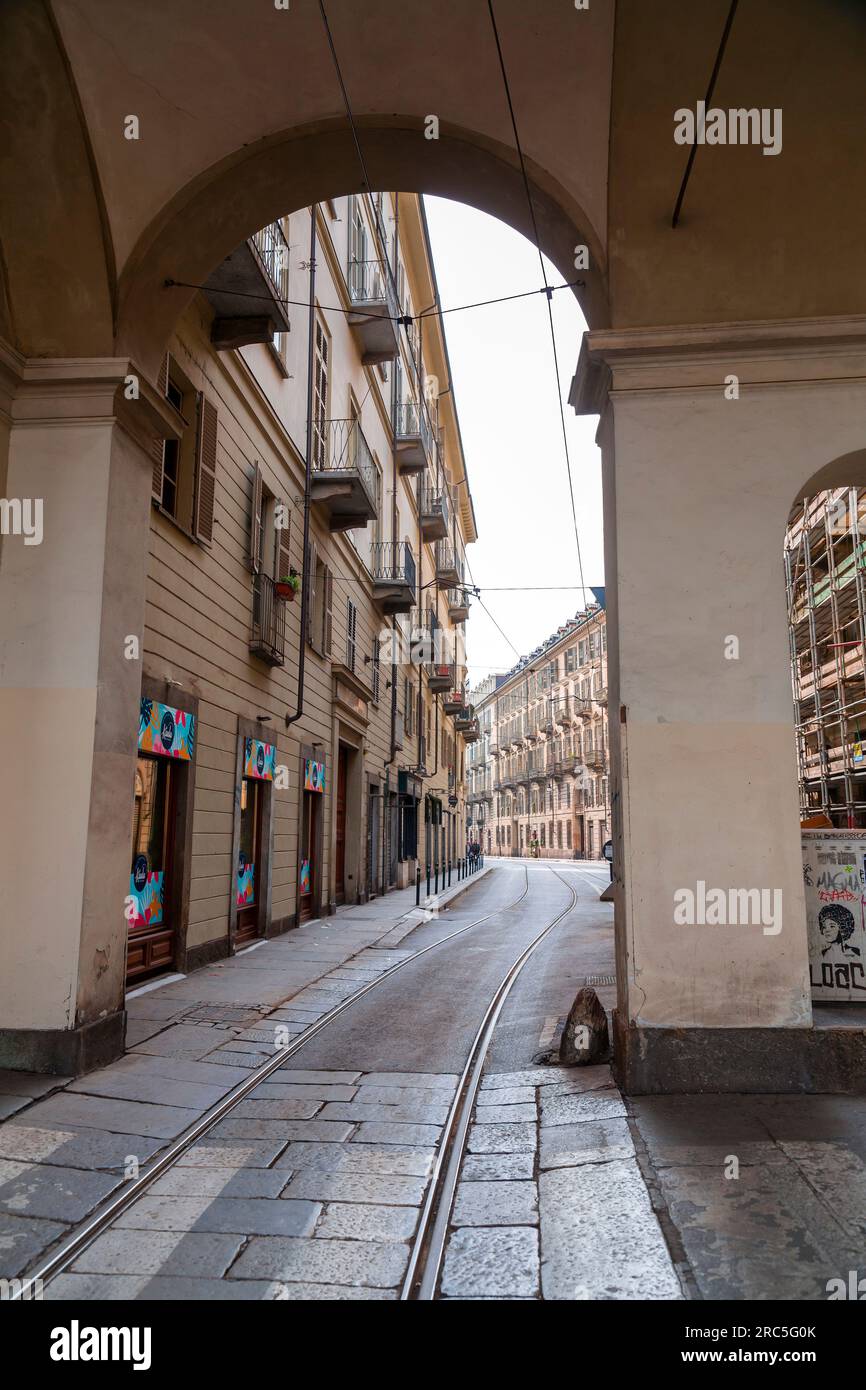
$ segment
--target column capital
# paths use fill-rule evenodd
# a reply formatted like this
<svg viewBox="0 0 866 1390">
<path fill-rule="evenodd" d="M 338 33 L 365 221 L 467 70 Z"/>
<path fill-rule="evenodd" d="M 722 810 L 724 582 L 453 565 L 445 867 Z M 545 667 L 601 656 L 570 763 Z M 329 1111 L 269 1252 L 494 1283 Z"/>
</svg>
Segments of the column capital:
<svg viewBox="0 0 866 1390">
<path fill-rule="evenodd" d="M 609 395 L 635 391 L 717 388 L 726 375 L 735 372 L 743 386 L 780 386 L 811 381 L 832 382 L 866 378 L 866 315 L 851 315 L 820 318 L 765 320 L 693 325 L 655 326 L 585 332 L 568 400 L 577 414 L 601 414 Z"/>
</svg>

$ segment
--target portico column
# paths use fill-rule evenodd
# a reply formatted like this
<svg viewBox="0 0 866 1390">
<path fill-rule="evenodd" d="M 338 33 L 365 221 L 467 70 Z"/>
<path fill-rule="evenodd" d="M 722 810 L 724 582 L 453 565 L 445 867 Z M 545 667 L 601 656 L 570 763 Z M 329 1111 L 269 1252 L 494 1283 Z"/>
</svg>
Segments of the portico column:
<svg viewBox="0 0 866 1390">
<path fill-rule="evenodd" d="M 127 359 L 25 360 L 6 350 L 2 356 L 2 406 L 9 437 L 5 482 L 6 520 L 0 548 L 0 765 L 3 783 L 0 817 L 0 1066 L 70 1073 L 88 1069 L 122 1050 L 124 1030 L 125 898 L 129 891 L 131 813 L 141 666 L 127 638 L 142 640 L 153 439 L 173 433 L 166 405 Z M 40 522 L 14 533 L 19 515 Z"/>
<path fill-rule="evenodd" d="M 866 321 L 859 319 L 600 332 L 586 335 L 572 398 L 578 411 L 599 411 L 604 476 L 618 990 L 617 1069 L 627 1090 L 808 1089 L 820 1070 L 811 1023 L 787 614 L 782 558 L 785 526 L 794 501 L 822 469 L 866 444 Z M 838 462 L 839 481 L 856 482 L 857 458 Z M 723 912 L 709 907 L 711 890 L 723 890 Z M 832 469 L 811 490 L 830 485 Z"/>
</svg>

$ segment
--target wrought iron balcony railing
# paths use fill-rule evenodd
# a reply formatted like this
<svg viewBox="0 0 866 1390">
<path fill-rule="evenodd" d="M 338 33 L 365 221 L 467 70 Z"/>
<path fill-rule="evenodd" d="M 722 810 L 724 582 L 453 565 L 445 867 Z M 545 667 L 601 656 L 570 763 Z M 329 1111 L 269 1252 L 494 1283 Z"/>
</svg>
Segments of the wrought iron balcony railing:
<svg viewBox="0 0 866 1390">
<path fill-rule="evenodd" d="M 387 306 L 388 314 L 395 321 L 399 315 L 398 298 L 391 268 L 386 261 L 377 259 L 361 261 L 353 259 L 348 262 L 348 286 L 350 298 L 353 304 L 367 304 L 381 302 Z"/>
<path fill-rule="evenodd" d="M 416 580 L 416 568 L 414 555 L 408 542 L 404 541 L 395 542 L 377 542 L 371 547 L 372 575 L 374 581 L 408 587 L 414 595 Z"/>
<path fill-rule="evenodd" d="M 311 466 L 314 501 L 324 500 L 335 517 L 345 516 L 350 524 L 362 525 L 378 515 L 380 485 L 378 471 L 370 449 L 357 418 L 324 420 L 314 422 Z"/>
<path fill-rule="evenodd" d="M 273 666 L 283 666 L 285 659 L 285 626 L 286 604 L 275 596 L 274 579 L 263 573 L 254 576 L 251 626 L 249 646 L 252 653 Z"/>
</svg>

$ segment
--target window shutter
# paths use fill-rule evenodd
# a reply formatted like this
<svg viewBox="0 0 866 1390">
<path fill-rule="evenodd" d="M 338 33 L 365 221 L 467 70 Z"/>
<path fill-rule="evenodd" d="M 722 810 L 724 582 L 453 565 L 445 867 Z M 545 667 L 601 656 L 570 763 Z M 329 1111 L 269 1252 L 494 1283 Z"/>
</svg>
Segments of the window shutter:
<svg viewBox="0 0 866 1390">
<path fill-rule="evenodd" d="M 290 537 L 291 533 L 289 505 L 283 500 L 279 500 L 278 504 L 280 516 L 286 520 L 286 526 L 278 527 L 276 533 L 276 557 L 277 563 L 275 576 L 278 580 L 289 575 L 291 566 L 290 561 Z"/>
<path fill-rule="evenodd" d="M 199 397 L 198 433 L 196 463 L 194 520 L 193 532 L 197 539 L 209 545 L 213 539 L 216 475 L 217 435 L 217 409 L 202 393 Z"/>
<path fill-rule="evenodd" d="M 308 543 L 305 559 L 305 570 L 304 581 L 306 589 L 307 605 L 305 628 L 305 641 L 310 645 L 315 647 L 314 639 L 314 613 L 316 601 L 316 572 L 318 559 L 317 554 L 317 548 L 315 542 L 311 539 Z"/>
<path fill-rule="evenodd" d="M 260 521 L 262 505 L 263 485 L 262 473 L 258 461 L 255 461 L 252 483 L 249 540 L 249 568 L 253 574 L 257 574 L 261 571 L 262 553 L 262 539 L 260 527 Z"/>
<path fill-rule="evenodd" d="M 333 574 L 330 568 L 326 566 L 324 578 L 323 613 L 322 654 L 327 657 L 331 657 L 332 647 L 333 621 Z"/>
<path fill-rule="evenodd" d="M 152 475 L 152 495 L 158 501 L 162 501 L 163 483 L 164 451 L 165 441 L 161 438 L 157 438 L 152 445 L 153 468 Z M 168 379 L 168 354 L 166 354 L 162 362 L 157 379 L 157 388 L 161 396 L 165 397 L 167 393 Z"/>
<path fill-rule="evenodd" d="M 354 672 L 356 661 L 356 638 L 357 608 L 351 600 L 347 600 L 347 639 L 346 664 L 349 670 Z"/>
</svg>

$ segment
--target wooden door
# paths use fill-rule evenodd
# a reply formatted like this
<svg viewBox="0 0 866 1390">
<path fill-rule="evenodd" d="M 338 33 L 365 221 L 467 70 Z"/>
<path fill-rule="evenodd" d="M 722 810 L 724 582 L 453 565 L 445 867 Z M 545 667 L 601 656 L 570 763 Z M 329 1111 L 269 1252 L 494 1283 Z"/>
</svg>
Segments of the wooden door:
<svg viewBox="0 0 866 1390">
<path fill-rule="evenodd" d="M 339 749 L 336 812 L 335 875 L 335 897 L 338 904 L 345 903 L 345 849 L 346 827 L 346 792 L 348 768 L 348 750 L 342 744 Z"/>
<path fill-rule="evenodd" d="M 261 862 L 263 803 L 267 783 L 255 778 L 243 778 L 241 786 L 241 824 L 236 886 L 238 908 L 234 944 L 236 949 L 260 936 L 261 906 Z"/>
</svg>

